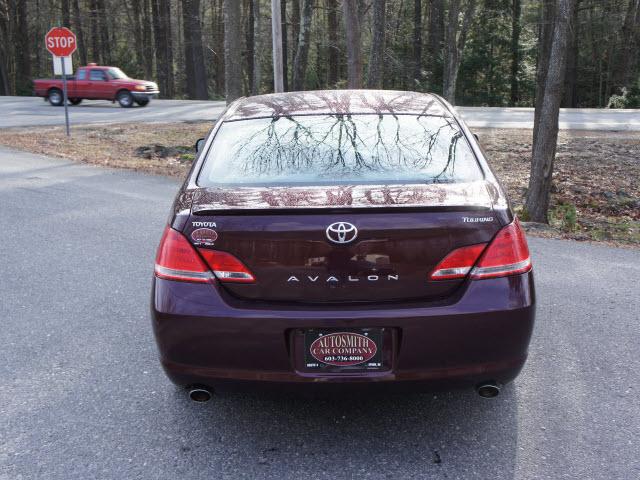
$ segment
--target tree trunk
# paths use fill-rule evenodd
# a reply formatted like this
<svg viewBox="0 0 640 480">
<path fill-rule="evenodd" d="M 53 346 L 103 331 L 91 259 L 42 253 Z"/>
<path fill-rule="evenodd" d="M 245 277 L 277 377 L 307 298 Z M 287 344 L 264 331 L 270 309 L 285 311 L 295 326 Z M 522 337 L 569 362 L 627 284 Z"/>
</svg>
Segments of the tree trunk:
<svg viewBox="0 0 640 480">
<path fill-rule="evenodd" d="M 191 32 L 191 27 L 194 3 L 192 0 L 181 0 L 182 14 L 182 27 L 184 55 L 184 90 L 188 98 L 192 99 L 196 98 L 195 87 L 194 59 Z"/>
<path fill-rule="evenodd" d="M 90 0 L 89 9 L 90 7 L 90 21 L 91 43 L 91 62 L 101 63 L 102 59 L 101 45 L 99 36 L 98 19 L 98 13 L 97 0 Z"/>
<path fill-rule="evenodd" d="M 343 0 L 343 12 L 346 37 L 347 62 L 348 82 L 348 88 L 357 89 L 362 87 L 362 67 L 360 24 L 358 13 L 358 9 L 357 0 Z"/>
<path fill-rule="evenodd" d="M 10 17 L 7 5 L 0 1 L 0 95 L 10 95 L 12 92 L 9 78 L 10 50 Z"/>
<path fill-rule="evenodd" d="M 227 104 L 238 98 L 242 95 L 242 72 L 240 59 L 242 54 L 241 47 L 240 2 L 236 0 L 224 0 L 223 4 L 224 18 L 224 43 L 225 65 L 225 93 Z"/>
<path fill-rule="evenodd" d="M 295 59 L 298 41 L 300 26 L 300 0 L 292 0 L 291 7 L 291 43 L 291 61 L 292 67 L 295 63 Z M 292 74 L 293 76 L 293 69 Z"/>
<path fill-rule="evenodd" d="M 413 65 L 414 63 L 412 88 L 420 84 L 422 76 L 422 0 L 414 0 L 413 39 Z"/>
<path fill-rule="evenodd" d="M 224 25 L 223 4 L 223 0 L 216 0 L 215 11 L 215 16 L 213 20 L 214 42 L 216 48 L 214 60 L 216 91 L 216 95 L 224 96 L 225 87 L 224 82 L 225 77 L 224 72 L 224 53 L 223 49 L 224 41 Z"/>
<path fill-rule="evenodd" d="M 96 4 L 97 10 L 97 16 L 99 32 L 99 41 L 101 45 L 102 61 L 107 65 L 112 65 L 111 47 L 109 32 L 108 19 L 110 18 L 105 5 L 105 0 L 97 0 Z"/>
<path fill-rule="evenodd" d="M 577 107 L 577 75 L 579 46 L 578 45 L 579 32 L 578 11 L 580 0 L 574 0 L 571 24 L 568 40 L 567 53 L 567 64 L 565 76 L 564 94 L 562 103 L 562 107 L 573 108 Z"/>
<path fill-rule="evenodd" d="M 254 62 L 256 48 L 255 37 L 255 31 L 254 24 L 255 26 L 254 4 L 253 0 L 245 0 L 246 9 L 244 17 L 246 18 L 246 22 L 244 30 L 245 32 L 245 40 L 246 52 L 248 85 L 247 91 L 252 92 L 253 88 Z"/>
<path fill-rule="evenodd" d="M 80 11 L 79 0 L 73 0 L 74 33 L 76 34 L 77 38 L 79 57 L 80 55 L 80 61 L 82 65 L 87 65 L 88 61 L 87 49 L 85 41 L 83 25 L 81 13 Z"/>
<path fill-rule="evenodd" d="M 303 8 L 301 14 L 301 22 L 298 37 L 296 53 L 294 62 L 293 75 L 292 81 L 294 90 L 304 90 L 305 86 L 305 76 L 307 67 L 311 29 L 311 25 L 313 10 L 313 0 L 303 0 Z"/>
<path fill-rule="evenodd" d="M 328 56 L 328 62 L 327 83 L 330 88 L 334 88 L 338 81 L 339 71 L 339 53 L 340 55 L 338 44 L 338 18 L 337 11 L 338 9 L 337 0 L 326 0 L 327 18 Z"/>
<path fill-rule="evenodd" d="M 144 42 L 142 36 L 143 31 L 142 28 L 142 0 L 129 0 L 132 8 L 133 16 L 132 22 L 133 24 L 133 34 L 135 45 L 136 58 L 138 66 L 142 71 L 144 68 Z"/>
<path fill-rule="evenodd" d="M 510 106 L 517 106 L 520 97 L 519 90 L 519 82 L 518 77 L 520 69 L 520 39 L 521 27 L 520 23 L 521 9 L 521 0 L 513 0 L 512 5 L 512 19 L 511 42 L 511 60 L 510 83 Z"/>
<path fill-rule="evenodd" d="M 252 0 L 253 4 L 253 13 L 254 17 L 253 22 L 253 27 L 255 43 L 253 50 L 253 81 L 251 87 L 251 91 L 253 95 L 257 95 L 260 93 L 261 81 L 261 51 L 260 47 L 265 43 L 264 35 L 260 10 L 260 0 Z"/>
<path fill-rule="evenodd" d="M 286 13 L 286 8 L 287 0 L 281 0 L 281 15 L 282 37 L 282 46 L 283 68 L 283 88 L 285 92 L 289 90 L 288 71 L 288 27 Z"/>
<path fill-rule="evenodd" d="M 443 73 L 443 95 L 451 104 L 455 104 L 456 85 L 458 73 L 469 27 L 475 11 L 476 0 L 467 0 L 467 4 L 464 12 L 462 24 L 463 25 L 459 26 L 460 7 L 460 0 L 450 0 L 447 24 L 445 32 L 445 55 Z"/>
<path fill-rule="evenodd" d="M 171 14 L 170 5 L 168 0 L 152 0 L 152 12 L 156 61 L 156 74 L 161 96 L 171 98 L 174 94 L 173 67 L 173 53 L 171 27 Z"/>
<path fill-rule="evenodd" d="M 442 77 L 442 68 L 437 68 L 441 63 L 441 58 L 444 33 L 444 0 L 430 0 L 429 5 L 428 44 L 428 57 L 430 65 L 429 70 L 430 87 L 435 90 L 434 86 L 441 87 L 443 82 Z"/>
<path fill-rule="evenodd" d="M 443 95 L 452 105 L 455 101 L 456 65 L 458 65 L 457 32 L 458 28 L 458 21 L 460 10 L 460 0 L 450 0 L 447 20 L 447 24 L 445 30 L 445 46 L 443 66 Z"/>
<path fill-rule="evenodd" d="M 21 95 L 27 95 L 31 93 L 31 71 L 30 42 L 28 25 L 27 0 L 16 0 L 16 27 L 14 32 L 15 58 L 15 84 L 16 94 Z"/>
<path fill-rule="evenodd" d="M 182 0 L 183 33 L 184 37 L 185 84 L 187 95 L 193 99 L 208 99 L 207 84 L 207 79 L 204 61 L 204 57 L 200 19 L 200 0 Z"/>
<path fill-rule="evenodd" d="M 372 42 L 368 70 L 368 88 L 375 88 L 379 89 L 383 87 L 384 67 L 385 31 L 385 16 L 386 4 L 385 0 L 374 0 L 373 7 L 373 21 Z"/>
<path fill-rule="evenodd" d="M 629 0 L 629 2 L 622 28 L 621 43 L 616 59 L 612 76 L 612 88 L 610 93 L 619 93 L 623 87 L 630 87 L 633 82 L 633 72 L 637 63 L 638 52 L 640 37 L 640 0 Z"/>
<path fill-rule="evenodd" d="M 557 7 L 554 17 L 554 25 L 549 56 L 540 58 L 540 66 L 546 66 L 546 78 L 541 98 L 536 109 L 535 121 L 538 125 L 533 140 L 531 172 L 524 208 L 528 219 L 537 222 L 547 222 L 547 214 L 549 203 L 554 161 L 557 144 L 559 110 L 562 97 L 566 63 L 567 48 L 572 8 L 575 0 L 558 0 Z"/>
<path fill-rule="evenodd" d="M 538 50 L 536 76 L 535 107 L 533 136 L 536 137 L 539 123 L 536 118 L 541 109 L 545 90 L 547 72 L 551 50 L 552 42 L 555 26 L 554 18 L 555 18 L 555 0 L 542 0 L 540 28 L 538 43 Z"/>
<path fill-rule="evenodd" d="M 153 44 L 151 28 L 150 9 L 150 0 L 143 0 L 142 24 L 143 54 L 143 64 L 145 79 L 148 79 L 152 77 L 153 67 Z"/>
<path fill-rule="evenodd" d="M 62 26 L 69 28 L 71 28 L 70 2 L 69 0 L 61 0 L 61 14 Z"/>
</svg>

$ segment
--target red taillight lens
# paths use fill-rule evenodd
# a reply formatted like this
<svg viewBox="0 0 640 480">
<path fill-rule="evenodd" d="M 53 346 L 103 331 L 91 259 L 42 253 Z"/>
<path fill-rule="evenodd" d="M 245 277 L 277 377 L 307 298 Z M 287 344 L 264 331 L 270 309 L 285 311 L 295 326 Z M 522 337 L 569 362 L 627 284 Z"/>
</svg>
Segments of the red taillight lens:
<svg viewBox="0 0 640 480">
<path fill-rule="evenodd" d="M 529 271 L 532 267 L 528 247 L 524 233 L 517 219 L 510 224 L 501 229 L 494 239 L 489 245 L 477 264 L 471 272 L 471 279 L 479 279 L 499 277 L 518 274 Z"/>
<path fill-rule="evenodd" d="M 182 281 L 205 283 L 211 280 L 213 276 L 207 266 L 186 238 L 179 232 L 167 226 L 159 246 L 156 258 L 155 269 L 155 275 L 160 278 Z"/>
<path fill-rule="evenodd" d="M 445 257 L 436 267 L 430 276 L 430 280 L 446 280 L 464 278 L 469 272 L 475 264 L 483 250 L 485 249 L 487 243 L 483 243 L 464 247 L 454 250 Z"/>
<path fill-rule="evenodd" d="M 255 278 L 249 269 L 239 260 L 234 256 L 226 252 L 206 249 L 199 249 L 199 251 L 213 271 L 217 279 L 223 282 L 251 283 L 255 282 Z"/>
</svg>

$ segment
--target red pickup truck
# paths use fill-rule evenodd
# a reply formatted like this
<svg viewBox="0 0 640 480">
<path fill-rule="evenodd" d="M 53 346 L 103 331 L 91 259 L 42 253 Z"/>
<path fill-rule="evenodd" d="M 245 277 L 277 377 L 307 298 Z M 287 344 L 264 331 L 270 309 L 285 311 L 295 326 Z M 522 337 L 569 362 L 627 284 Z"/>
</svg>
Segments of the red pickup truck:
<svg viewBox="0 0 640 480">
<path fill-rule="evenodd" d="M 76 75 L 67 77 L 67 95 L 71 104 L 77 105 L 84 99 L 99 99 L 117 101 L 124 108 L 132 107 L 135 102 L 141 106 L 146 106 L 152 98 L 158 95 L 159 91 L 156 83 L 142 80 L 131 79 L 118 68 L 93 64 L 78 68 Z M 64 104 L 61 79 L 40 79 L 34 81 L 34 87 L 35 95 L 48 99 L 52 106 L 60 106 Z"/>
</svg>

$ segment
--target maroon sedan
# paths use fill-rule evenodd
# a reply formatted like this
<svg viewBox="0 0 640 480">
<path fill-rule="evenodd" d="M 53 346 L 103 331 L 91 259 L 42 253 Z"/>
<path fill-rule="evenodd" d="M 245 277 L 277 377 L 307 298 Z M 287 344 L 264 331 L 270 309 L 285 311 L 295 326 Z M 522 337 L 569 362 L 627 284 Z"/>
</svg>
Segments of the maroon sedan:
<svg viewBox="0 0 640 480">
<path fill-rule="evenodd" d="M 176 199 L 157 253 L 152 293 L 152 318 L 162 364 L 173 383 L 189 388 L 192 400 L 207 401 L 214 389 L 271 387 L 344 392 L 351 389 L 394 389 L 425 390 L 474 386 L 483 398 L 498 395 L 501 386 L 515 378 L 525 362 L 535 314 L 533 273 L 525 236 L 473 135 L 448 103 L 437 96 L 419 93 L 357 90 L 276 94 L 245 98 L 232 103 L 198 147 L 198 156 Z"/>
</svg>

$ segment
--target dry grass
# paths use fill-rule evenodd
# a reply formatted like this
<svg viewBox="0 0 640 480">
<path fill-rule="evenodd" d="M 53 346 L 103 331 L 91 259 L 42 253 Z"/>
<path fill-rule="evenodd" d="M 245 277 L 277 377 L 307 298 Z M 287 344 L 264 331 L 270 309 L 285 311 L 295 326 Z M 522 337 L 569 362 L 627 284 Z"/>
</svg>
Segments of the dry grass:
<svg viewBox="0 0 640 480">
<path fill-rule="evenodd" d="M 547 232 L 534 232 L 539 234 L 583 240 L 607 241 L 613 243 L 640 246 L 640 132 L 631 132 L 560 131 L 554 171 L 549 219 L 554 229 Z M 479 135 L 492 167 L 508 193 L 516 210 L 521 207 L 528 183 L 530 167 L 532 132 L 527 130 L 481 130 Z"/>
<path fill-rule="evenodd" d="M 532 233 L 545 236 L 601 241 L 617 244 L 640 246 L 640 132 L 604 132 L 562 131 L 559 140 L 551 202 L 550 221 L 553 228 L 535 229 Z M 193 146 L 198 138 L 205 136 L 211 126 L 210 122 L 196 123 L 96 125 L 73 127 L 71 139 L 65 138 L 63 127 L 43 127 L 0 130 L 0 144 L 32 152 L 103 166 L 132 169 L 149 173 L 180 177 L 186 173 L 193 159 Z M 528 181 L 531 152 L 531 130 L 500 130 L 486 129 L 478 131 L 481 143 L 488 155 L 492 167 L 508 192 L 516 210 L 521 206 Z"/>
<path fill-rule="evenodd" d="M 106 125 L 89 125 L 72 127 L 71 138 L 67 139 L 63 127 L 41 127 L 0 130 L 0 144 L 27 151 L 97 165 L 129 169 L 156 174 L 179 177 L 185 174 L 193 160 L 194 146 L 197 139 L 205 136 L 212 125 L 210 121 L 196 123 L 173 123 L 169 124 L 157 123 Z M 169 155 L 164 158 L 162 152 L 144 155 L 137 153 L 136 149 L 146 146 L 151 147 L 156 146 L 170 147 Z"/>
</svg>

